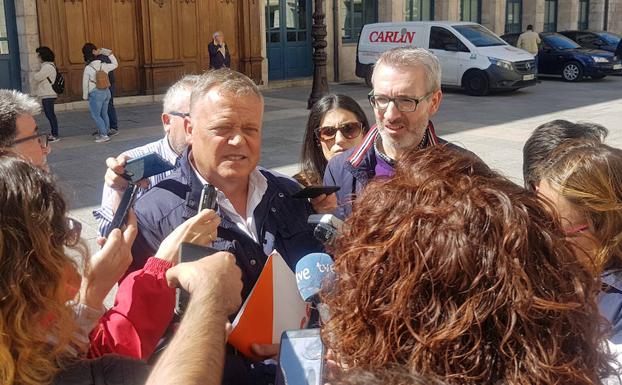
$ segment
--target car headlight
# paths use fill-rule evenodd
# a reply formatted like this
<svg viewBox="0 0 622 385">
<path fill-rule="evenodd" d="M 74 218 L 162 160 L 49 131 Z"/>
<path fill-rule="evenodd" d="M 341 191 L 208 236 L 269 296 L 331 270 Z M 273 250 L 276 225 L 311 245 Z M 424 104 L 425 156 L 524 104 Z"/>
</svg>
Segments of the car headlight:
<svg viewBox="0 0 622 385">
<path fill-rule="evenodd" d="M 594 62 L 601 63 L 606 63 L 610 61 L 607 59 L 608 58 L 596 56 L 592 56 L 592 60 L 593 58 Z"/>
<path fill-rule="evenodd" d="M 504 69 L 511 71 L 513 71 L 513 66 L 511 62 L 504 60 L 492 57 L 488 57 L 488 58 L 491 63 L 491 64 L 496 65 Z"/>
</svg>

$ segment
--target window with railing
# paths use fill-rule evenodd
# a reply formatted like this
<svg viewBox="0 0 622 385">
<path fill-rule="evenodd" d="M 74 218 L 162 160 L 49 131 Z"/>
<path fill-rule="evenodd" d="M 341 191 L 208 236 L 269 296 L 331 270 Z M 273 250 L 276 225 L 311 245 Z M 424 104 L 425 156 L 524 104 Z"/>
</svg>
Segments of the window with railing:
<svg viewBox="0 0 622 385">
<path fill-rule="evenodd" d="M 470 21 L 474 22 L 481 23 L 481 0 L 461 0 L 460 5 L 460 17 L 462 21 Z"/>
<path fill-rule="evenodd" d="M 342 0 L 341 3 L 340 15 L 344 15 L 343 34 L 342 40 L 344 43 L 357 42 L 362 28 L 365 24 L 374 23 L 378 21 L 378 0 Z"/>
<path fill-rule="evenodd" d="M 578 29 L 581 30 L 587 30 L 589 27 L 589 0 L 580 0 L 579 3 L 579 12 Z"/>
<path fill-rule="evenodd" d="M 545 0 L 545 6 L 544 23 L 543 32 L 557 32 L 557 10 L 558 4 L 557 0 Z"/>
<path fill-rule="evenodd" d="M 404 5 L 404 20 L 409 21 L 428 21 L 434 19 L 434 0 L 405 0 Z"/>
<path fill-rule="evenodd" d="M 505 29 L 505 33 L 518 33 L 522 32 L 522 0 L 507 0 L 506 5 Z"/>
</svg>

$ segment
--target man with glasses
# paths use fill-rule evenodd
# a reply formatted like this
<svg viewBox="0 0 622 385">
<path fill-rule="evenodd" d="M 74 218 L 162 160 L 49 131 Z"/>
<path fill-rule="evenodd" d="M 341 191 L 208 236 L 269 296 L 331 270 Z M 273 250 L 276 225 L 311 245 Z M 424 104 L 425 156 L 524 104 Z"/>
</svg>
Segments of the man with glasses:
<svg viewBox="0 0 622 385">
<path fill-rule="evenodd" d="M 121 177 L 127 160 L 154 152 L 169 162 L 175 164 L 187 146 L 184 125 L 184 119 L 188 115 L 191 91 L 198 79 L 198 75 L 187 75 L 171 86 L 168 90 L 163 100 L 163 111 L 161 118 L 165 134 L 162 139 L 127 151 L 115 158 L 107 158 L 106 163 L 108 168 L 105 177 L 105 183 L 103 189 L 101 209 L 92 212 L 99 223 L 99 232 L 103 237 L 109 228 L 122 195 L 128 184 L 127 180 Z M 168 171 L 151 177 L 138 183 L 142 187 L 137 193 L 136 200 L 152 187 L 170 175 L 172 171 Z"/>
<path fill-rule="evenodd" d="M 429 51 L 424 49 L 398 48 L 384 52 L 375 65 L 372 79 L 373 89 L 369 95 L 369 100 L 374 110 L 376 124 L 369 132 L 361 145 L 331 159 L 326 169 L 324 180 L 324 185 L 336 185 L 342 187 L 337 193 L 338 207 L 335 213 L 340 219 L 349 216 L 352 210 L 353 197 L 374 177 L 389 177 L 394 174 L 395 164 L 401 155 L 407 152 L 439 144 L 445 144 L 450 147 L 459 148 L 437 137 L 430 119 L 438 111 L 442 98 L 440 65 L 437 58 Z"/>
<path fill-rule="evenodd" d="M 15 90 L 8 90 L 4 89 L 0 91 L 0 146 L 10 148 L 31 162 L 35 166 L 48 171 L 48 167 L 46 158 L 51 150 L 47 138 L 47 132 L 40 132 L 33 117 L 40 113 L 41 107 L 39 103 L 35 99 L 30 96 Z"/>
</svg>

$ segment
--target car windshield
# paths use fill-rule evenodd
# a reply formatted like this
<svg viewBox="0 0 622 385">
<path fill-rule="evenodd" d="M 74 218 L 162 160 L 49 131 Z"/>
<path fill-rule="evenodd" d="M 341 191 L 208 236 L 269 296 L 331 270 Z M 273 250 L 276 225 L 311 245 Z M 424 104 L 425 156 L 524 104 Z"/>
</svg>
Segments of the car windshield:
<svg viewBox="0 0 622 385">
<path fill-rule="evenodd" d="M 544 41 L 554 49 L 562 50 L 569 49 L 580 48 L 580 46 L 570 39 L 558 34 L 554 34 L 552 35 L 548 35 L 544 36 Z"/>
<path fill-rule="evenodd" d="M 477 47 L 499 46 L 506 45 L 506 43 L 487 29 L 479 25 L 454 25 L 453 28 L 457 31 L 473 44 Z"/>
<path fill-rule="evenodd" d="M 600 32 L 602 33 L 597 33 L 600 38 L 610 45 L 617 45 L 622 37 L 622 36 L 619 35 L 614 33 L 606 32 Z"/>
</svg>

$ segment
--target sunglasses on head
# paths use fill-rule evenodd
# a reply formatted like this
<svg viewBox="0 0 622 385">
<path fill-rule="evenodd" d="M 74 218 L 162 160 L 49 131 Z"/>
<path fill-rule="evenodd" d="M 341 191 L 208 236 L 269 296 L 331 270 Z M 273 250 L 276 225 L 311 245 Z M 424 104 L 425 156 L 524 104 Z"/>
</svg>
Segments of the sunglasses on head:
<svg viewBox="0 0 622 385">
<path fill-rule="evenodd" d="M 82 226 L 80 222 L 72 218 L 68 217 L 67 220 L 67 226 L 68 230 L 67 237 L 65 243 L 69 247 L 77 245 L 80 239 L 81 235 Z"/>
<path fill-rule="evenodd" d="M 361 134 L 362 130 L 362 122 L 348 122 L 333 126 L 327 126 L 319 127 L 315 132 L 316 136 L 322 141 L 328 141 L 334 139 L 338 131 L 347 139 L 353 139 L 357 137 Z"/>
</svg>

